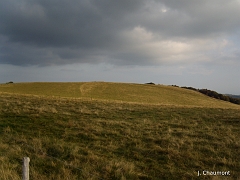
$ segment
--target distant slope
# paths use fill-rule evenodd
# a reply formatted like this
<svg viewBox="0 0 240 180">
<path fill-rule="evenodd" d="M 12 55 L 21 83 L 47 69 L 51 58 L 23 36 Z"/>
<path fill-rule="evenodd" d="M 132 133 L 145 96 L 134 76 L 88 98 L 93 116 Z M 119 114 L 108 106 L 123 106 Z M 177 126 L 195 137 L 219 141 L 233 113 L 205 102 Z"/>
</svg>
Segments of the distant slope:
<svg viewBox="0 0 240 180">
<path fill-rule="evenodd" d="M 19 83 L 5 84 L 1 84 L 0 87 L 0 92 L 18 93 L 21 94 L 41 95 L 50 96 L 70 97 L 81 97 L 81 95 L 79 90 L 80 86 L 84 83 L 72 83 L 44 82 L 35 82 L 31 83 Z"/>
<path fill-rule="evenodd" d="M 240 99 L 240 95 L 236 95 L 228 94 L 224 94 L 230 97 Z"/>
<path fill-rule="evenodd" d="M 14 93 L 23 94 L 38 95 L 51 96 L 61 97 L 84 98 L 89 98 L 107 100 L 141 103 L 158 104 L 164 105 L 185 106 L 198 106 L 202 107 L 225 108 L 240 108 L 239 104 L 238 106 L 230 103 L 208 97 L 198 92 L 193 91 L 176 87 L 160 85 L 139 84 L 123 83 L 97 82 L 84 82 L 58 83 L 39 82 L 35 83 L 23 83 L 1 84 L 0 87 L 0 92 Z"/>
</svg>

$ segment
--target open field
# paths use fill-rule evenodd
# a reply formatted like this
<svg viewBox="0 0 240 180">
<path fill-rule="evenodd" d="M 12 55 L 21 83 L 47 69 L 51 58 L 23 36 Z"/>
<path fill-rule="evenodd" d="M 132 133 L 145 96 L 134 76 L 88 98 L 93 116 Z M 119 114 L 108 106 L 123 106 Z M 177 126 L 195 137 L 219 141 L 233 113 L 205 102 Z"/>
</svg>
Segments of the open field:
<svg viewBox="0 0 240 180">
<path fill-rule="evenodd" d="M 176 87 L 161 85 L 136 84 L 124 83 L 95 82 L 66 83 L 53 83 L 40 82 L 36 83 L 22 83 L 4 84 L 0 84 L 0 92 L 6 92 L 13 93 L 34 95 L 49 96 L 62 97 L 81 98 L 85 98 L 98 99 L 110 101 L 131 102 L 146 104 L 170 105 L 179 106 L 189 106 L 223 108 L 239 108 L 239 106 L 231 103 L 218 100 L 208 97 L 200 93 L 185 89 Z"/>
<path fill-rule="evenodd" d="M 109 179 L 227 179 L 223 176 L 197 176 L 197 171 L 207 170 L 212 171 L 230 171 L 229 179 L 240 179 L 240 110 L 239 106 L 226 102 L 213 99 L 196 92 L 175 87 L 112 83 L 25 83 L 23 84 L 14 84 L 0 85 L 0 179 L 21 179 L 21 165 L 22 157 L 26 156 L 30 157 L 30 179 Z"/>
</svg>

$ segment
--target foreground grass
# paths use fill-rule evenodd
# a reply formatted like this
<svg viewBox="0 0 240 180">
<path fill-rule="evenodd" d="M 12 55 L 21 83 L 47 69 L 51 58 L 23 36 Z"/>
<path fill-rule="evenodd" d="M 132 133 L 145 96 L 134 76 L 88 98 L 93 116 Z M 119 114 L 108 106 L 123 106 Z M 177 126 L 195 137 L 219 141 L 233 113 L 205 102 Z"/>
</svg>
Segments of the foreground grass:
<svg viewBox="0 0 240 180">
<path fill-rule="evenodd" d="M 49 97 L 0 93 L 0 169 L 1 179 L 21 179 L 21 165 L 22 157 L 26 156 L 30 157 L 30 175 L 31 179 L 115 179 L 198 179 L 197 172 L 202 170 L 217 171 L 231 171 L 230 179 L 240 178 L 240 155 L 240 113 L 239 109 L 214 108 L 155 105 L 91 100 Z M 213 176 L 201 176 L 201 179 L 211 179 Z M 217 177 L 220 179 L 225 177 Z"/>
</svg>

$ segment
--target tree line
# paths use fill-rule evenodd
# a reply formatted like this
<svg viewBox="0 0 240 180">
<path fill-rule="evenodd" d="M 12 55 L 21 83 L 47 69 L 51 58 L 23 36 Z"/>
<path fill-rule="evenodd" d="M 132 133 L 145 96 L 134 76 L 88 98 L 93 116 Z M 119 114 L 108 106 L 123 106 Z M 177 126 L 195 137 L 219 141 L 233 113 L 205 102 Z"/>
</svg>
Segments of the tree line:
<svg viewBox="0 0 240 180">
<path fill-rule="evenodd" d="M 236 98 L 225 95 L 218 93 L 215 91 L 210 90 L 206 89 L 198 89 L 191 87 L 180 87 L 183 88 L 192 90 L 197 91 L 210 97 L 226 101 L 236 104 L 240 105 L 240 99 L 238 98 Z"/>
</svg>

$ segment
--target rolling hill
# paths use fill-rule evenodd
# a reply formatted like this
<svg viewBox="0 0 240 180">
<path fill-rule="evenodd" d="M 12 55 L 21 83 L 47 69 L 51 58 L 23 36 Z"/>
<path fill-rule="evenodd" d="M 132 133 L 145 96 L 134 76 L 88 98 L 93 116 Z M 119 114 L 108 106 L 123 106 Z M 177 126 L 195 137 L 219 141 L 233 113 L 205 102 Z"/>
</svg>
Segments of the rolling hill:
<svg viewBox="0 0 240 180">
<path fill-rule="evenodd" d="M 176 87 L 160 85 L 137 84 L 123 83 L 97 82 L 66 83 L 41 83 L 24 83 L 2 84 L 0 86 L 0 92 L 16 93 L 20 94 L 39 95 L 60 97 L 83 98 L 88 98 L 95 99 L 112 101 L 129 102 L 140 103 L 159 104 L 164 105 L 185 106 L 208 107 L 235 108 L 239 108 L 239 106 L 226 102 L 207 97 L 200 93 L 189 90 Z"/>
<path fill-rule="evenodd" d="M 0 85 L 0 180 L 7 180 L 11 179 L 20 180 L 22 169 L 22 157 L 30 157 L 30 179 L 48 180 L 84 180 L 115 179 L 119 180 L 132 179 L 136 180 L 169 179 L 240 179 L 240 158 L 239 154 L 240 144 L 240 110 L 238 105 L 212 98 L 191 90 L 170 86 L 143 84 L 94 82 L 82 82 L 80 83 L 13 83 Z M 203 175 L 207 172 L 230 172 L 227 176 L 220 176 Z"/>
</svg>

